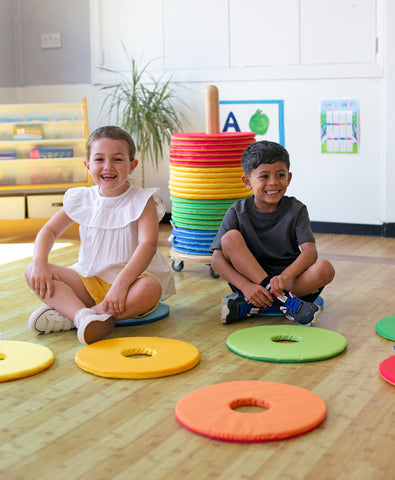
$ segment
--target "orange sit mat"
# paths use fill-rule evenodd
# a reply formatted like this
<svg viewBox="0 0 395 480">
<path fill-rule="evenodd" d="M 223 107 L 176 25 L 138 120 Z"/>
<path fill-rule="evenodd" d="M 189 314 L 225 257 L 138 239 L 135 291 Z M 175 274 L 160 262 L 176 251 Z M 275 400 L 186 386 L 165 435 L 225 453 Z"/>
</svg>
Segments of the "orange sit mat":
<svg viewBox="0 0 395 480">
<path fill-rule="evenodd" d="M 54 356 L 51 350 L 44 346 L 37 344 L 21 341 L 13 341 L 5 340 L 0 342 L 0 382 L 22 378 L 36 374 L 46 369 L 54 363 Z"/>
<path fill-rule="evenodd" d="M 327 413 L 327 407 L 324 401 L 317 395 L 306 389 L 290 385 L 272 382 L 252 381 L 236 381 L 208 386 L 189 393 L 178 402 L 175 409 L 175 415 L 180 424 L 193 432 L 218 440 L 249 443 L 279 440 L 301 435 L 310 431 L 318 426 L 325 420 Z M 262 412 L 243 412 L 235 409 L 246 406 L 262 407 Z"/>
<path fill-rule="evenodd" d="M 200 360 L 199 350 L 194 346 L 186 342 L 178 340 L 158 337 L 125 337 L 105 340 L 88 345 L 80 349 L 75 356 L 75 363 L 83 370 L 98 376 L 113 378 L 123 378 L 136 379 L 161 377 L 181 373 L 194 367 Z"/>
</svg>

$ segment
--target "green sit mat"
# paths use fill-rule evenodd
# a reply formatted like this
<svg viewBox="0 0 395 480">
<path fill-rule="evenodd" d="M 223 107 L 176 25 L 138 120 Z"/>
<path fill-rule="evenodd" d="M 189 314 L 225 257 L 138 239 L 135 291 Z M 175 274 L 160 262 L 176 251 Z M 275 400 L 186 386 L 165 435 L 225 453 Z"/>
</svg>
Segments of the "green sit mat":
<svg viewBox="0 0 395 480">
<path fill-rule="evenodd" d="M 140 317 L 121 320 L 116 321 L 115 324 L 116 327 L 125 326 L 131 326 L 149 323 L 159 320 L 169 315 L 169 306 L 163 302 L 159 302 L 159 303 L 155 310 L 146 315 Z"/>
<path fill-rule="evenodd" d="M 259 326 L 242 329 L 231 334 L 227 339 L 226 344 L 229 349 L 238 355 L 256 360 L 287 363 L 307 362 L 323 360 L 334 357 L 344 351 L 347 345 L 346 339 L 339 333 L 324 329 L 315 327 L 307 327 L 295 325 L 269 325 L 267 326 Z"/>
<path fill-rule="evenodd" d="M 391 316 L 390 316 L 380 319 L 376 324 L 376 332 L 383 337 L 387 339 L 394 340 L 395 340 L 395 315 Z"/>
<path fill-rule="evenodd" d="M 171 195 L 170 197 L 172 202 L 172 204 L 182 206 L 185 208 L 200 209 L 202 208 L 212 210 L 217 209 L 221 209 L 225 208 L 226 209 L 234 203 L 238 198 L 230 199 L 195 199 L 190 199 L 175 197 Z"/>
</svg>

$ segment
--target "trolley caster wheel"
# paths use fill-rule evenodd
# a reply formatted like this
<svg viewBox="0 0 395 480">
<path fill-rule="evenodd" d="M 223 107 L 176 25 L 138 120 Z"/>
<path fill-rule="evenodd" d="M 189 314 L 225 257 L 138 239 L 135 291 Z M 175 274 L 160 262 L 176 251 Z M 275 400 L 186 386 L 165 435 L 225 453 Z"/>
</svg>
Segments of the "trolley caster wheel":
<svg viewBox="0 0 395 480">
<path fill-rule="evenodd" d="M 220 277 L 220 275 L 215 272 L 210 265 L 210 274 L 212 278 L 216 279 Z"/>
<path fill-rule="evenodd" d="M 173 260 L 172 265 L 172 269 L 175 271 L 182 271 L 184 267 L 184 263 L 183 261 Z"/>
</svg>

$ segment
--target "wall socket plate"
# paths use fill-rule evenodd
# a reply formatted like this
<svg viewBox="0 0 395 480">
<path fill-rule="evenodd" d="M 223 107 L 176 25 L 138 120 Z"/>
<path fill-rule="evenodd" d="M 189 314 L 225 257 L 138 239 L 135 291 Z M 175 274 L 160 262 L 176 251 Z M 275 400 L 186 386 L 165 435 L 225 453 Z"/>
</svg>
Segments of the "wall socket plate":
<svg viewBox="0 0 395 480">
<path fill-rule="evenodd" d="M 41 47 L 42 49 L 55 48 L 60 48 L 61 46 L 61 33 L 42 33 L 41 36 Z"/>
</svg>

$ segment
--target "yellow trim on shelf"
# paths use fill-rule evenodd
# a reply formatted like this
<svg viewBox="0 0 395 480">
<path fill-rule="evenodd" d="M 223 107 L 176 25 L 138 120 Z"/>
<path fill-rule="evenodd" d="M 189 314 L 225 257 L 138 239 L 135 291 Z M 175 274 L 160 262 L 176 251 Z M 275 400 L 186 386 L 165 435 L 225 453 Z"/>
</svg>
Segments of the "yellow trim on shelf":
<svg viewBox="0 0 395 480">
<path fill-rule="evenodd" d="M 26 218 L 22 220 L 0 220 L 0 229 L 1 233 L 0 238 L 21 237 L 28 237 L 34 239 L 40 230 L 47 222 L 50 218 Z M 79 224 L 73 223 L 62 235 L 63 239 L 68 237 L 74 239 L 79 238 L 79 232 L 78 234 Z"/>
</svg>

